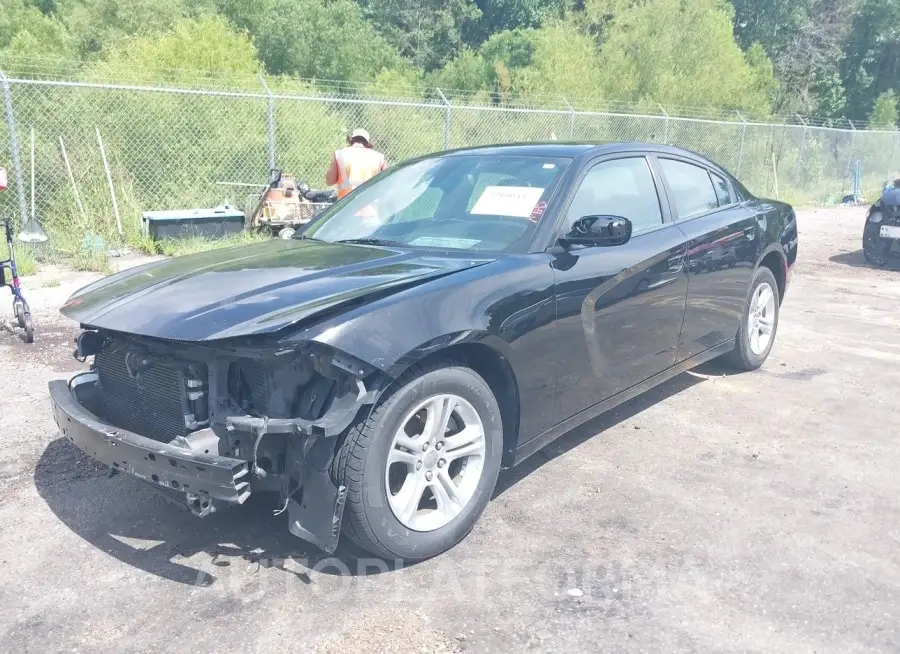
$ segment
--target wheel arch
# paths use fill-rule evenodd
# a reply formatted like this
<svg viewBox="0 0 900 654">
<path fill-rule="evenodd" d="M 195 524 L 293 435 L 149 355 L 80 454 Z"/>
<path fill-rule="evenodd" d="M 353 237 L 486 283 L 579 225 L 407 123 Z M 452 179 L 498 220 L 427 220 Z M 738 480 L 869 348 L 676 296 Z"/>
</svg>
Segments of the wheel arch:
<svg viewBox="0 0 900 654">
<path fill-rule="evenodd" d="M 764 267 L 768 268 L 772 273 L 775 278 L 777 284 L 779 296 L 779 304 L 783 303 L 787 282 L 787 272 L 788 262 L 781 248 L 775 245 L 765 250 L 758 263 L 756 268 Z"/>
<path fill-rule="evenodd" d="M 866 221 L 867 225 L 871 220 L 872 215 L 876 213 L 881 213 L 883 209 L 883 202 L 881 198 L 878 198 L 868 209 L 866 215 Z"/>
<path fill-rule="evenodd" d="M 426 345 L 415 349 L 404 357 L 392 368 L 390 375 L 395 379 L 400 378 L 407 369 L 414 365 L 420 365 L 438 361 L 451 361 L 470 368 L 482 377 L 491 389 L 499 405 L 503 427 L 503 456 L 502 465 L 507 466 L 512 465 L 518 438 L 520 413 L 520 400 L 517 376 L 506 352 L 508 344 L 495 336 L 484 334 L 481 339 L 470 333 L 467 338 L 442 339 L 443 343 Z"/>
</svg>

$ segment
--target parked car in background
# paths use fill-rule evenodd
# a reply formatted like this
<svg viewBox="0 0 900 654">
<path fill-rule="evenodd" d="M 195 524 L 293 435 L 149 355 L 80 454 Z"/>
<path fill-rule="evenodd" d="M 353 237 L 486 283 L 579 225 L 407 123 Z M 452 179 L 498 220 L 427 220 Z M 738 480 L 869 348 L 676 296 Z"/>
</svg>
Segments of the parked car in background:
<svg viewBox="0 0 900 654">
<path fill-rule="evenodd" d="M 885 266 L 892 257 L 900 257 L 900 177 L 891 183 L 886 184 L 880 197 L 868 210 L 863 232 L 863 253 L 866 260 L 869 264 L 880 267 Z"/>
<path fill-rule="evenodd" d="M 490 499 L 501 468 L 517 464 L 565 432 L 685 370 L 722 355 L 743 371 L 759 368 L 770 354 L 798 246 L 795 213 L 788 204 L 754 197 L 738 180 L 704 157 L 676 148 L 642 144 L 569 144 L 551 143 L 474 148 L 422 157 L 384 172 L 323 212 L 293 238 L 155 262 L 97 281 L 69 298 L 61 312 L 82 325 L 76 356 L 94 359 L 90 371 L 50 385 L 54 415 L 64 435 L 93 458 L 169 492 L 202 517 L 260 491 L 277 491 L 291 532 L 331 553 L 342 529 L 358 545 L 379 556 L 421 560 L 449 549 L 468 534 Z"/>
</svg>

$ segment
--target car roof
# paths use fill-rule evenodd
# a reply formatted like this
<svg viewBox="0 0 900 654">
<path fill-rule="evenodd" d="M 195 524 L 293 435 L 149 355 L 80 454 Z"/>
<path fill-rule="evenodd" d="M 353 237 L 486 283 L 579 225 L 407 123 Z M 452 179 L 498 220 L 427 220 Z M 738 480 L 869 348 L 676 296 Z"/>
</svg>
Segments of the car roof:
<svg viewBox="0 0 900 654">
<path fill-rule="evenodd" d="M 575 142 L 549 141 L 547 142 L 531 142 L 500 144 L 469 147 L 452 150 L 440 153 L 436 156 L 484 155 L 491 156 L 513 156 L 511 155 L 572 158 L 640 151 L 686 156 L 703 162 L 714 168 L 722 168 L 698 153 L 681 148 L 653 143 L 633 142 Z"/>
</svg>

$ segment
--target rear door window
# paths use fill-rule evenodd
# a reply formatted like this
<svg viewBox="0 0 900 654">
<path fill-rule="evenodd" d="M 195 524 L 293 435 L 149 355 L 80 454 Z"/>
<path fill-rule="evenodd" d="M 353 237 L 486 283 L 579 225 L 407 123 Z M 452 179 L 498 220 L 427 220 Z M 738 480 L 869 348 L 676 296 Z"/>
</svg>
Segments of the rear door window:
<svg viewBox="0 0 900 654">
<path fill-rule="evenodd" d="M 719 199 L 708 172 L 705 168 L 679 161 L 663 158 L 658 160 L 666 179 L 680 219 L 691 218 L 719 207 Z"/>
<path fill-rule="evenodd" d="M 728 183 L 725 179 L 714 173 L 710 173 L 719 204 L 719 206 L 726 206 L 734 203 L 735 201 L 732 197 Z"/>
</svg>

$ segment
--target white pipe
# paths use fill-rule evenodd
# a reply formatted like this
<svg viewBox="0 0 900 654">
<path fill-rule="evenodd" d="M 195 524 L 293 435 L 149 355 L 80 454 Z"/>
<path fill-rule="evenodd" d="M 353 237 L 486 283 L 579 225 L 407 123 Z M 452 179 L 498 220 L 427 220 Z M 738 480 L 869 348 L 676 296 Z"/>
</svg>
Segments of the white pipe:
<svg viewBox="0 0 900 654">
<path fill-rule="evenodd" d="M 106 174 L 112 200 L 113 208 L 116 220 L 118 233 L 122 237 L 123 232 L 113 182 L 104 147 L 100 133 L 99 128 L 95 128 L 96 133 Z"/>
<path fill-rule="evenodd" d="M 59 140 L 62 155 L 66 168 L 68 178 L 71 185 L 78 209 L 83 219 L 86 220 L 86 215 L 74 177 L 70 164 L 62 137 L 60 135 Z"/>
<path fill-rule="evenodd" d="M 780 200 L 778 181 L 777 167 L 775 154 L 773 150 L 772 155 L 772 159 L 774 179 L 775 191 L 776 200 Z"/>
<path fill-rule="evenodd" d="M 34 128 L 31 126 L 30 133 L 30 141 L 31 171 L 30 173 L 31 177 L 30 181 L 31 209 L 30 215 L 31 219 L 35 219 L 35 137 Z"/>
</svg>

